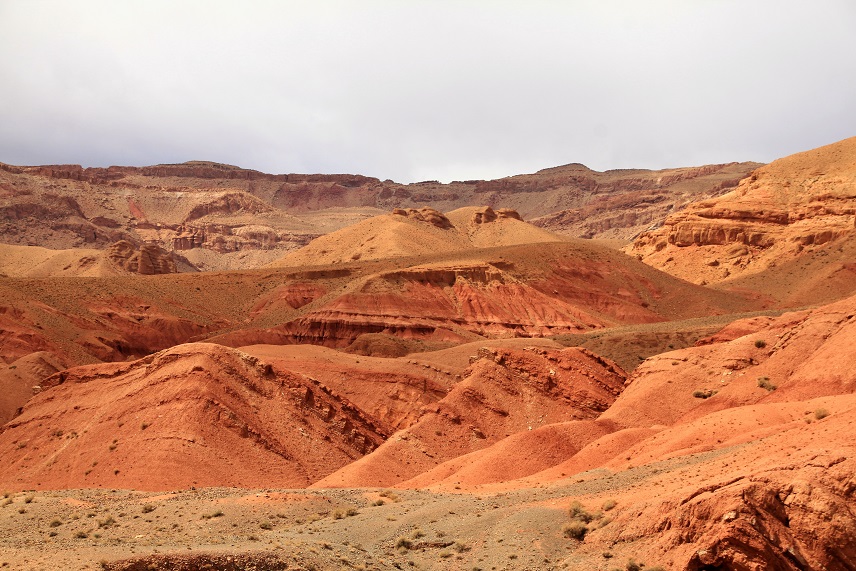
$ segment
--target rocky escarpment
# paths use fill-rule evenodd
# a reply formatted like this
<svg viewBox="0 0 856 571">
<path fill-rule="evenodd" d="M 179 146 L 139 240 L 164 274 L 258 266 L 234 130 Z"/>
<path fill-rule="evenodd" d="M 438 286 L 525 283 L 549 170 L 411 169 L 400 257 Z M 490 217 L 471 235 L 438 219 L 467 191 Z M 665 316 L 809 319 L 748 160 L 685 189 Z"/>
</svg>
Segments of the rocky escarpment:
<svg viewBox="0 0 856 571">
<path fill-rule="evenodd" d="M 219 267 L 219 256 L 243 252 L 279 250 L 279 254 L 304 245 L 320 233 L 246 190 L 227 186 L 233 179 L 226 177 L 234 171 L 213 168 L 198 174 L 209 176 L 219 173 L 225 175 L 222 179 L 172 177 L 155 181 L 143 174 L 145 169 L 114 167 L 107 169 L 84 169 L 74 166 L 40 167 L 11 167 L 0 169 L 0 186 L 5 189 L 0 197 L 0 241 L 17 245 L 37 245 L 57 250 L 82 247 L 104 249 L 118 241 L 154 244 L 166 250 L 203 250 L 210 254 L 192 262 L 206 268 Z M 243 264 L 258 265 L 276 257 L 277 253 L 271 253 L 259 263 L 250 255 Z M 234 267 L 234 263 L 224 262 L 225 267 Z M 190 168 L 184 175 L 194 174 Z M 249 179 L 237 178 L 245 184 Z"/>
<path fill-rule="evenodd" d="M 142 244 L 138 248 L 126 241 L 119 241 L 108 248 L 105 253 L 110 262 L 125 271 L 146 275 L 176 273 L 176 263 L 171 254 L 154 244 Z"/>
<path fill-rule="evenodd" d="M 473 214 L 471 221 L 472 224 L 483 224 L 492 222 L 498 219 L 507 218 L 509 219 L 522 220 L 520 214 L 515 210 L 507 208 L 500 208 L 496 210 L 488 206 L 477 209 Z"/>
<path fill-rule="evenodd" d="M 257 198 L 247 193 L 241 192 L 229 192 L 216 197 L 215 199 L 196 205 L 186 214 L 184 221 L 189 222 L 213 214 L 215 215 L 232 214 L 239 212 L 244 212 L 250 214 L 258 214 L 274 212 L 276 210 L 268 204 Z"/>
<path fill-rule="evenodd" d="M 575 164 L 491 181 L 460 181 L 444 184 L 434 181 L 406 184 L 357 175 L 268 174 L 210 162 L 196 161 L 180 164 L 143 167 L 83 168 L 76 164 L 21 167 L 0 164 L 0 237 L 9 244 L 34 244 L 56 249 L 85 246 L 103 247 L 120 240 L 157 243 L 165 249 L 202 250 L 210 254 L 189 256 L 207 268 L 216 267 L 243 267 L 258 261 L 258 256 L 237 257 L 231 254 L 263 250 L 281 250 L 281 254 L 306 244 L 310 239 L 378 212 L 374 209 L 402 211 L 412 219 L 432 208 L 435 213 L 428 216 L 442 228 L 445 223 L 435 214 L 476 205 L 487 205 L 501 217 L 504 209 L 519 212 L 521 218 L 527 219 L 559 213 L 538 223 L 561 234 L 586 237 L 628 237 L 661 219 L 687 197 L 713 196 L 749 171 L 751 165 L 742 163 L 660 171 L 611 171 L 600 173 Z M 656 198 L 656 204 L 639 216 L 640 205 Z M 354 209 L 349 217 L 330 209 Z M 330 214 L 322 217 L 313 216 L 319 210 Z M 288 214 L 303 216 L 302 221 Z"/>
<path fill-rule="evenodd" d="M 181 191 L 189 200 L 178 202 L 175 213 L 180 213 L 180 219 L 175 222 L 151 222 L 147 213 L 158 207 L 150 199 L 146 200 L 152 207 L 147 208 L 133 200 L 131 206 L 132 213 L 137 220 L 133 226 L 135 231 L 149 240 L 168 244 L 171 249 L 184 251 L 199 248 L 223 254 L 252 250 L 287 250 L 303 246 L 318 235 L 308 231 L 292 217 L 249 193 L 235 190 L 201 189 L 188 192 Z"/>
<path fill-rule="evenodd" d="M 432 208 L 425 207 L 420 209 L 408 209 L 396 208 L 392 210 L 392 215 L 401 216 L 422 222 L 426 222 L 440 228 L 451 228 L 452 224 L 444 214 Z"/>
<path fill-rule="evenodd" d="M 357 290 L 337 297 L 320 308 L 270 331 L 270 339 L 278 342 L 319 344 L 330 347 L 347 347 L 363 334 L 383 333 L 403 338 L 458 342 L 476 336 L 498 337 L 507 336 L 537 337 L 552 334 L 576 332 L 602 326 L 604 322 L 583 308 L 554 298 L 520 281 L 496 267 L 488 264 L 482 265 L 438 268 L 417 268 L 388 272 L 369 278 Z"/>
<path fill-rule="evenodd" d="M 653 226 L 659 226 L 665 218 L 693 201 L 719 196 L 734 188 L 758 164 L 742 163 L 725 165 L 710 165 L 703 167 L 682 169 L 655 177 L 644 171 L 614 171 L 616 176 L 612 180 L 600 182 L 592 187 L 590 198 L 576 206 L 559 210 L 532 220 L 533 224 L 567 235 L 585 238 L 608 238 L 629 239 Z"/>
<path fill-rule="evenodd" d="M 696 542 L 695 553 L 690 555 L 684 567 L 688 571 L 700 571 L 716 567 L 740 570 L 765 569 L 799 570 L 808 569 L 846 569 L 856 563 L 856 518 L 850 508 L 856 484 L 852 477 L 854 466 L 853 459 L 818 456 L 808 466 L 796 469 L 797 474 L 791 474 L 786 469 L 772 470 L 767 474 L 746 478 L 703 492 L 698 496 L 689 498 L 659 524 L 671 530 L 663 543 L 671 541 L 679 545 L 683 539 Z"/>
<path fill-rule="evenodd" d="M 843 411 L 818 421 L 793 423 L 759 441 L 734 447 L 692 470 L 682 470 L 672 476 L 685 481 L 684 485 L 660 485 L 660 489 L 646 498 L 639 497 L 608 526 L 593 532 L 586 540 L 594 545 L 635 544 L 635 552 L 650 561 L 669 562 L 668 568 L 689 571 L 724 569 L 736 571 L 758 571 L 770 569 L 789 571 L 851 569 L 856 561 L 856 517 L 851 509 L 856 486 L 852 448 L 841 435 L 852 428 L 853 397 L 848 395 Z"/>
<path fill-rule="evenodd" d="M 106 219 L 98 217 L 89 220 L 83 212 L 80 203 L 73 197 L 49 191 L 37 194 L 16 192 L 0 202 L 0 236 L 4 243 L 23 245 L 36 245 L 59 249 L 74 247 L 104 247 L 119 240 L 129 238 L 129 233 Z"/>
<path fill-rule="evenodd" d="M 271 250 L 280 249 L 286 251 L 304 246 L 319 235 L 317 234 L 277 230 L 273 227 L 259 224 L 245 224 L 233 225 L 218 223 L 208 224 L 182 224 L 169 227 L 162 226 L 158 229 L 162 235 L 166 231 L 171 233 L 170 240 L 172 249 L 179 251 L 189 250 L 200 248 L 220 253 L 240 252 L 250 250 Z"/>
<path fill-rule="evenodd" d="M 778 160 L 757 170 L 734 190 L 718 198 L 693 203 L 685 209 L 666 218 L 662 227 L 642 234 L 627 251 L 654 266 L 696 283 L 714 283 L 763 270 L 854 235 L 856 229 L 856 138 Z"/>
</svg>

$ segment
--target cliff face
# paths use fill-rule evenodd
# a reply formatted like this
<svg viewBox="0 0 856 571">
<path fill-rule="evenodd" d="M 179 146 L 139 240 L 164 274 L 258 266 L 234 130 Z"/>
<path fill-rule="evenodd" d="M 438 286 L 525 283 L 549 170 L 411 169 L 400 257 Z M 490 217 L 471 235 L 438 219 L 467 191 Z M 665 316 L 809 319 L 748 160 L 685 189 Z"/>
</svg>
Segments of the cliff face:
<svg viewBox="0 0 856 571">
<path fill-rule="evenodd" d="M 642 234 L 626 251 L 654 266 L 696 283 L 717 283 L 760 272 L 798 258 L 831 251 L 849 241 L 856 231 L 856 137 L 824 147 L 778 160 L 755 171 L 732 191 L 718 198 L 694 202 L 681 211 L 668 216 L 661 227 Z"/>
<path fill-rule="evenodd" d="M 630 239 L 653 226 L 658 226 L 669 214 L 680 210 L 690 202 L 718 196 L 734 188 L 752 169 L 760 165 L 753 163 L 734 163 L 725 165 L 710 165 L 702 167 L 650 172 L 642 171 L 614 171 L 606 173 L 594 173 L 589 183 L 585 185 L 588 195 L 580 198 L 579 204 L 532 219 L 534 224 L 566 235 L 587 238 L 605 238 Z"/>
<path fill-rule="evenodd" d="M 137 249 L 130 243 L 126 241 L 119 241 L 108 248 L 106 254 L 109 260 L 118 267 L 129 272 L 146 275 L 176 273 L 176 263 L 170 254 L 155 244 L 143 244 Z"/>
<path fill-rule="evenodd" d="M 432 222 L 442 228 L 442 213 L 461 208 L 488 205 L 485 222 L 494 214 L 502 218 L 505 210 L 552 231 L 571 236 L 627 239 L 660 222 L 668 214 L 691 200 L 719 195 L 758 165 L 749 162 L 656 171 L 641 170 L 596 172 L 581 165 L 570 165 L 489 181 L 426 182 L 403 184 L 357 175 L 268 174 L 215 163 L 197 161 L 181 164 L 144 167 L 83 168 L 78 165 L 15 166 L 0 164 L 0 242 L 19 245 L 37 245 L 55 249 L 79 247 L 104 248 L 122 239 L 134 244 L 154 243 L 167 250 L 201 250 L 207 254 L 185 256 L 206 269 L 248 267 L 262 258 L 269 261 L 324 234 L 385 211 L 416 219 L 433 209 Z M 259 256 L 245 253 L 276 252 Z"/>
</svg>

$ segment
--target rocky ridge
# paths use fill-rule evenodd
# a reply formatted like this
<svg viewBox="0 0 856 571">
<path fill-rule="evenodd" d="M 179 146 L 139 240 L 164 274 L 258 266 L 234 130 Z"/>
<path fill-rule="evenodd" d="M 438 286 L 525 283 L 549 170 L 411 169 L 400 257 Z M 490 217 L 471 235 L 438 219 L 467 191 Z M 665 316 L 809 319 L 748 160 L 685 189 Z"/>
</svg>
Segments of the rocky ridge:
<svg viewBox="0 0 856 571">
<path fill-rule="evenodd" d="M 834 250 L 850 240 L 856 231 L 856 137 L 781 159 L 756 170 L 732 191 L 717 198 L 695 202 L 666 218 L 661 228 L 644 233 L 626 251 L 659 268 L 695 283 L 724 283 L 766 270 L 791 260 Z"/>
<path fill-rule="evenodd" d="M 214 163 L 194 161 L 185 164 L 144 167 L 83 168 L 76 164 L 27 167 L 0 164 L 0 236 L 5 244 L 34 245 L 60 250 L 71 248 L 104 248 L 122 239 L 136 245 L 152 243 L 168 251 L 179 251 L 197 269 L 235 269 L 263 265 L 325 233 L 395 208 L 404 212 L 430 208 L 440 212 L 486 204 L 502 216 L 503 209 L 518 211 L 523 220 L 546 216 L 535 223 L 565 235 L 627 239 L 643 229 L 660 222 L 665 215 L 691 199 L 720 194 L 758 165 L 743 163 L 658 171 L 611 171 L 599 173 L 577 164 L 491 181 L 468 181 L 443 184 L 430 181 L 405 185 L 357 175 L 274 175 Z"/>
</svg>

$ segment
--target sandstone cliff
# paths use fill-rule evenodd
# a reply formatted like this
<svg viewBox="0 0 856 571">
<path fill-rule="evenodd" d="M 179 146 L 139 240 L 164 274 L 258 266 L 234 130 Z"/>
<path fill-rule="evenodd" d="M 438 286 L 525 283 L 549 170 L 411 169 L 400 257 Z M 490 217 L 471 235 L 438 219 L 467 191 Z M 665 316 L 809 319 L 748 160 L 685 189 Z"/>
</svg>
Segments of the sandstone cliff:
<svg viewBox="0 0 856 571">
<path fill-rule="evenodd" d="M 308 243 L 311 239 L 386 211 L 414 213 L 428 208 L 443 212 L 486 204 L 502 218 L 504 209 L 518 212 L 521 219 L 541 218 L 535 223 L 552 231 L 569 236 L 628 239 L 653 224 L 659 224 L 666 215 L 690 200 L 722 194 L 757 165 L 751 162 L 657 171 L 634 170 L 599 173 L 577 164 L 491 181 L 427 182 L 404 184 L 356 175 L 268 174 L 210 162 L 194 161 L 182 164 L 145 167 L 82 168 L 78 165 L 16 166 L 0 164 L 0 241 L 17 245 L 36 245 L 59 250 L 84 247 L 101 249 L 122 239 L 134 243 L 155 243 L 164 249 L 188 252 L 184 257 L 201 270 L 256 267 Z"/>
<path fill-rule="evenodd" d="M 781 265 L 791 260 L 833 253 L 853 237 L 856 225 L 856 137 L 781 159 L 756 170 L 734 190 L 718 198 L 696 202 L 666 218 L 662 227 L 643 234 L 625 251 L 663 270 L 696 283 L 725 283 Z"/>
</svg>

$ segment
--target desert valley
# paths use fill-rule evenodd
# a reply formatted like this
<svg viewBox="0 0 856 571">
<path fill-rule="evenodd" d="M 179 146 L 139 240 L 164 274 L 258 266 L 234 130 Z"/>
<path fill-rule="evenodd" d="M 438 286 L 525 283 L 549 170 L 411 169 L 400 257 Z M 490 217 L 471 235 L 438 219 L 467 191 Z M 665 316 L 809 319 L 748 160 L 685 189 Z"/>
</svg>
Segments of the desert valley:
<svg viewBox="0 0 856 571">
<path fill-rule="evenodd" d="M 221 570 L 325 569 L 791 571 L 856 570 L 856 140 L 852 138 L 763 164 L 746 162 L 657 170 L 595 171 L 575 163 L 502 179 L 402 184 L 356 174 L 272 174 L 204 161 L 142 167 L 0 166 L 0 569 Z"/>
</svg>

